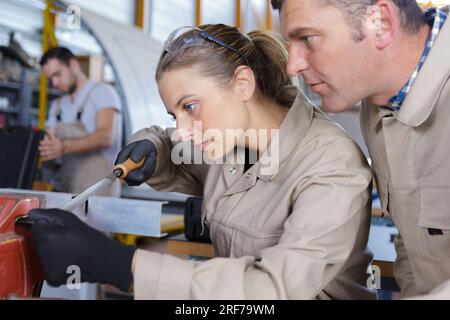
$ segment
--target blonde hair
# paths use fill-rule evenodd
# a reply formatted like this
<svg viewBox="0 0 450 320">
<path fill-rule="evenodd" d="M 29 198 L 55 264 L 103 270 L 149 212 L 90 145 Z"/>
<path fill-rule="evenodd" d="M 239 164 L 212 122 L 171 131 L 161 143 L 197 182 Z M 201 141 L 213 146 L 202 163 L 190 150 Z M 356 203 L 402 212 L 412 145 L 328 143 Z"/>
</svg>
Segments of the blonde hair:
<svg viewBox="0 0 450 320">
<path fill-rule="evenodd" d="M 236 68 L 242 65 L 248 65 L 253 71 L 259 91 L 265 96 L 281 104 L 290 106 L 293 101 L 292 90 L 286 90 L 291 84 L 290 78 L 287 73 L 288 54 L 286 44 L 279 36 L 267 32 L 253 31 L 247 34 L 243 34 L 236 28 L 221 24 L 209 24 L 198 27 L 234 49 L 238 50 L 241 54 L 228 49 L 211 41 L 203 41 L 201 45 L 187 46 L 174 53 L 163 52 L 158 63 L 155 77 L 158 82 L 165 72 L 179 68 L 196 66 L 202 75 L 213 77 L 225 84 L 229 83 L 234 77 Z M 187 31 L 174 41 L 180 41 L 191 36 L 193 31 Z M 285 96 L 291 92 L 289 99 Z"/>
</svg>

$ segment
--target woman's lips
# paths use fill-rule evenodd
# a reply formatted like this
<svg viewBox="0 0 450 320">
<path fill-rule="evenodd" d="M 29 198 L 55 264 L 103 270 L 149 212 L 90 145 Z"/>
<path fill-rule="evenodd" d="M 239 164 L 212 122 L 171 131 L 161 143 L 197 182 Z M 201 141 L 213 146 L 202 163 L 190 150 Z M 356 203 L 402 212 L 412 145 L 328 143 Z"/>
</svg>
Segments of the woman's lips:
<svg viewBox="0 0 450 320">
<path fill-rule="evenodd" d="M 203 142 L 195 145 L 198 149 L 203 150 L 207 147 L 206 146 L 210 144 L 210 140 L 207 140 Z"/>
</svg>

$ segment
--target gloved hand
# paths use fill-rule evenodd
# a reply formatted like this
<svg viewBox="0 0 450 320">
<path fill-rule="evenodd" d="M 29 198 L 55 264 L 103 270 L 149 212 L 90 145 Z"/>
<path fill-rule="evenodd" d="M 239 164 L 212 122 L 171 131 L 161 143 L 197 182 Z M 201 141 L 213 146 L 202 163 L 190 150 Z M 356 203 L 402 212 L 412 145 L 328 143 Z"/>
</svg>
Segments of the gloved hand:
<svg viewBox="0 0 450 320">
<path fill-rule="evenodd" d="M 128 174 L 124 180 L 131 186 L 137 186 L 145 182 L 150 178 L 154 171 L 156 167 L 157 157 L 157 151 L 155 145 L 151 141 L 147 139 L 143 139 L 132 143 L 128 145 L 123 149 L 119 153 L 115 162 L 115 164 L 122 163 L 126 161 L 129 158 L 136 163 L 141 161 L 144 157 L 146 158 L 142 167 L 133 171 Z"/>
<path fill-rule="evenodd" d="M 32 223 L 33 241 L 44 271 L 45 277 L 49 284 L 53 286 L 59 286 L 67 283 L 67 278 L 73 274 L 67 272 L 67 268 L 72 265 L 79 266 L 81 273 L 81 282 L 89 282 L 110 284 L 114 285 L 123 291 L 128 291 L 132 282 L 132 261 L 136 248 L 131 246 L 125 246 L 109 238 L 104 234 L 88 226 L 72 213 L 58 209 L 34 209 L 29 212 L 28 216 Z"/>
</svg>

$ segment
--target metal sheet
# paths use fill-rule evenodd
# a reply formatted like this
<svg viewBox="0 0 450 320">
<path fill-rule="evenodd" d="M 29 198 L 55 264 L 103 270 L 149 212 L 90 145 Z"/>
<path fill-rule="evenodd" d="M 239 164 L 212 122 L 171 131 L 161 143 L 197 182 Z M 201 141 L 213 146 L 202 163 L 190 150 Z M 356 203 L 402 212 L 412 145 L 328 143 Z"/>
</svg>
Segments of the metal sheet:
<svg viewBox="0 0 450 320">
<path fill-rule="evenodd" d="M 161 192 L 157 191 L 146 184 L 137 187 L 133 187 L 125 185 L 122 188 L 121 194 L 122 198 L 129 198 L 145 200 L 161 201 L 165 201 L 181 203 L 185 203 L 186 201 L 191 195 L 173 192 Z"/>
<path fill-rule="evenodd" d="M 88 212 L 86 216 L 85 222 L 96 229 L 109 232 L 120 233 L 124 233 L 147 236 L 157 237 L 161 237 L 161 218 L 162 206 L 166 202 L 161 202 L 137 200 L 93 196 L 88 199 Z"/>
<path fill-rule="evenodd" d="M 77 208 L 72 211 L 78 218 L 92 227 L 102 231 L 156 237 L 164 236 L 161 232 L 161 222 L 162 206 L 168 202 L 164 201 L 156 201 L 140 200 L 95 196 L 91 196 L 86 203 Z M 14 189 L 0 189 L 0 193 L 36 195 L 44 196 L 43 208 L 61 208 L 75 196 L 73 194 L 52 192 L 43 192 L 30 190 Z"/>
</svg>

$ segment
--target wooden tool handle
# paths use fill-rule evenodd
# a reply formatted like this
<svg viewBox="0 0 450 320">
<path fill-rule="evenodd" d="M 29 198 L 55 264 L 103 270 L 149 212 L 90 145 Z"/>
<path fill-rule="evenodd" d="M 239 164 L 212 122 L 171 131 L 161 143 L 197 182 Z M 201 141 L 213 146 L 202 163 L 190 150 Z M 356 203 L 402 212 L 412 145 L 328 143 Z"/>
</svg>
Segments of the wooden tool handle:
<svg viewBox="0 0 450 320">
<path fill-rule="evenodd" d="M 139 168 L 144 164 L 145 158 L 144 158 L 140 161 L 137 163 L 133 161 L 129 158 L 125 162 L 118 164 L 114 167 L 113 172 L 119 172 L 118 176 L 116 177 L 124 179 L 128 174 L 130 172 Z"/>
</svg>

